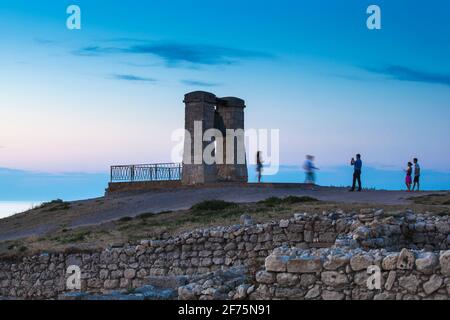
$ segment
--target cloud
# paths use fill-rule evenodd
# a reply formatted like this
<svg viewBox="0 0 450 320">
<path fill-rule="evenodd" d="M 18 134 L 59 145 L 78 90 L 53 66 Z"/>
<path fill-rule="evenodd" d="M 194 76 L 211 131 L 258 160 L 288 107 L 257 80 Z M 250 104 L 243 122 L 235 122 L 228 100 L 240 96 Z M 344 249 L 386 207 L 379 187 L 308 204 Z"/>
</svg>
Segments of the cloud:
<svg viewBox="0 0 450 320">
<path fill-rule="evenodd" d="M 236 63 L 244 59 L 271 58 L 272 55 L 260 52 L 209 45 L 184 44 L 172 42 L 148 42 L 142 43 L 137 41 L 133 44 L 127 44 L 123 46 L 88 46 L 74 52 L 74 54 L 85 56 L 95 56 L 109 54 L 131 54 L 155 56 L 163 60 L 169 66 L 177 66 L 181 64 L 202 65 L 227 65 Z"/>
<path fill-rule="evenodd" d="M 422 82 L 424 83 L 439 84 L 450 86 L 450 74 L 445 74 L 421 71 L 397 65 L 390 65 L 383 68 L 363 68 L 366 70 L 371 72 L 385 75 L 391 78 L 403 81 Z"/>
<path fill-rule="evenodd" d="M 128 74 L 114 74 L 113 73 L 112 78 L 119 80 L 131 81 L 140 82 L 146 82 L 153 83 L 159 81 L 156 79 L 152 78 L 144 77 Z"/>
<path fill-rule="evenodd" d="M 182 83 L 189 86 L 204 87 L 214 87 L 219 86 L 221 85 L 217 83 L 207 82 L 202 81 L 185 79 L 180 81 Z"/>
</svg>

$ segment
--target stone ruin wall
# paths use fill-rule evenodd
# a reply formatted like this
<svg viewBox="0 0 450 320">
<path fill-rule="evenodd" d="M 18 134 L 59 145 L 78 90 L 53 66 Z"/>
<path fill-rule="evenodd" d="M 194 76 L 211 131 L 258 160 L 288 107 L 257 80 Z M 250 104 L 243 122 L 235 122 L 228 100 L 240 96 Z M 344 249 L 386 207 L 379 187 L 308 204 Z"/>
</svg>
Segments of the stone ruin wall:
<svg viewBox="0 0 450 320">
<path fill-rule="evenodd" d="M 332 249 L 305 251 L 281 247 L 277 249 L 266 259 L 265 268 L 256 274 L 257 289 L 250 294 L 251 299 L 342 300 L 419 300 L 423 299 L 438 300 L 448 300 L 450 296 L 450 251 L 432 252 L 427 252 L 404 249 L 400 252 L 388 252 L 383 249 L 364 251 L 360 249 L 348 250 Z M 377 266 L 380 275 L 378 283 L 373 276 L 375 268 L 372 266 Z"/>
<path fill-rule="evenodd" d="M 362 270 L 352 268 L 352 258 L 347 259 L 336 269 L 328 270 L 325 266 L 327 249 L 347 252 L 349 257 L 360 252 L 372 252 L 374 262 L 380 263 L 380 256 L 391 254 L 384 248 L 398 252 L 404 247 L 416 250 L 412 253 L 417 260 L 426 251 L 435 254 L 433 268 L 425 273 L 417 269 L 399 270 L 393 286 L 401 286 L 400 278 L 407 277 L 420 288 L 435 275 L 434 287 L 443 280 L 436 294 L 441 297 L 448 282 L 448 252 L 450 222 L 448 217 L 430 217 L 418 216 L 408 213 L 401 218 L 383 217 L 380 211 L 369 210 L 357 215 L 349 215 L 339 211 L 323 215 L 295 214 L 293 218 L 264 224 L 254 224 L 248 219 L 240 225 L 195 230 L 166 240 L 145 240 L 138 244 L 83 254 L 47 253 L 21 258 L 15 261 L 0 260 L 0 296 L 18 298 L 56 298 L 66 291 L 67 267 L 71 265 L 80 266 L 82 274 L 82 291 L 94 294 L 104 294 L 114 290 L 138 288 L 146 284 L 149 277 L 205 274 L 222 269 L 244 266 L 249 278 L 249 294 L 239 294 L 240 298 L 293 298 L 298 299 L 307 297 L 344 299 L 373 298 L 372 293 L 358 295 L 352 288 L 362 283 Z M 281 268 L 274 269 L 270 261 L 287 250 L 295 250 L 286 256 L 320 254 L 321 267 L 305 273 L 303 269 Z M 406 290 L 403 297 L 421 298 L 425 289 Z M 383 278 L 388 278 L 394 269 L 383 269 Z M 337 288 L 328 281 L 328 277 L 337 279 Z M 187 295 L 192 298 L 202 297 L 200 292 L 199 296 Z M 345 274 L 346 282 L 341 274 Z"/>
</svg>

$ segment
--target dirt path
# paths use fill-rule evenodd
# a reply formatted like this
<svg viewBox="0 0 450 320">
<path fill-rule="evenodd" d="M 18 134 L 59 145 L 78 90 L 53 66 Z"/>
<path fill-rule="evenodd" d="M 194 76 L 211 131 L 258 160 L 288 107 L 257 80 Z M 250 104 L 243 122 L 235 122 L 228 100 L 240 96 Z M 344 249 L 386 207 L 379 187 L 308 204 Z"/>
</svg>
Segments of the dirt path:
<svg viewBox="0 0 450 320">
<path fill-rule="evenodd" d="M 430 194 L 434 192 L 407 193 L 403 191 L 377 191 L 349 192 L 344 188 L 321 187 L 314 190 L 307 189 L 303 187 L 294 188 L 290 187 L 262 188 L 257 186 L 243 187 L 228 187 L 187 189 L 161 192 L 152 192 L 120 197 L 110 197 L 72 202 L 69 210 L 50 212 L 40 212 L 36 210 L 31 211 L 0 220 L 0 241 L 9 240 L 32 236 L 39 236 L 62 227 L 67 227 L 71 228 L 98 224 L 128 216 L 132 217 L 145 213 L 155 213 L 187 209 L 199 202 L 206 200 L 216 199 L 240 203 L 260 201 L 271 197 L 285 197 L 290 195 L 299 196 L 310 196 L 323 201 L 350 203 L 362 203 L 386 205 L 408 204 L 410 196 Z"/>
</svg>

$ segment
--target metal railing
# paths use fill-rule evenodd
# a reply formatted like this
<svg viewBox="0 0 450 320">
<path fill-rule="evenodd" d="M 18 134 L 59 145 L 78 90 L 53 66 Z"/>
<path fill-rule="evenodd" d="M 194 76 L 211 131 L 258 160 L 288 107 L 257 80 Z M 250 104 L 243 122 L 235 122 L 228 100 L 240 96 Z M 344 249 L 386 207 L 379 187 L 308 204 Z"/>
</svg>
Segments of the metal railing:
<svg viewBox="0 0 450 320">
<path fill-rule="evenodd" d="M 110 178 L 110 182 L 130 182 L 153 181 L 172 181 L 181 180 L 182 165 L 179 163 L 162 163 L 160 164 L 152 164 L 130 165 L 120 165 L 111 167 Z"/>
</svg>

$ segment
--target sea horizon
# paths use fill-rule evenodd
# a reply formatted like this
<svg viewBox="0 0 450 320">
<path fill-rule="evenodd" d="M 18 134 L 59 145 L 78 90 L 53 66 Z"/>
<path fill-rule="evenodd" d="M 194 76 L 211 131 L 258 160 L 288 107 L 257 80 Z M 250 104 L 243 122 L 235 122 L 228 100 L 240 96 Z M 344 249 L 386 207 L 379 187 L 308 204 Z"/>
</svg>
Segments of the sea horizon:
<svg viewBox="0 0 450 320">
<path fill-rule="evenodd" d="M 6 169 L 0 169 L 0 219 L 25 211 L 44 202 L 59 199 L 70 201 L 82 200 L 102 197 L 109 181 L 109 175 L 105 173 L 62 173 L 58 174 L 40 173 Z M 400 170 L 379 168 L 366 166 L 363 171 L 362 180 L 364 188 L 379 190 L 405 190 L 404 179 L 404 172 Z M 316 183 L 321 186 L 350 187 L 352 180 L 352 167 L 337 166 L 324 168 L 316 172 L 317 179 Z M 443 172 L 432 170 L 423 170 L 421 178 L 421 191 L 448 191 L 450 186 L 450 172 Z M 305 176 L 300 166 L 290 165 L 281 165 L 277 174 L 269 176 L 263 176 L 262 182 L 299 183 L 304 182 Z M 257 182 L 255 166 L 249 164 L 248 169 L 249 182 Z"/>
</svg>

